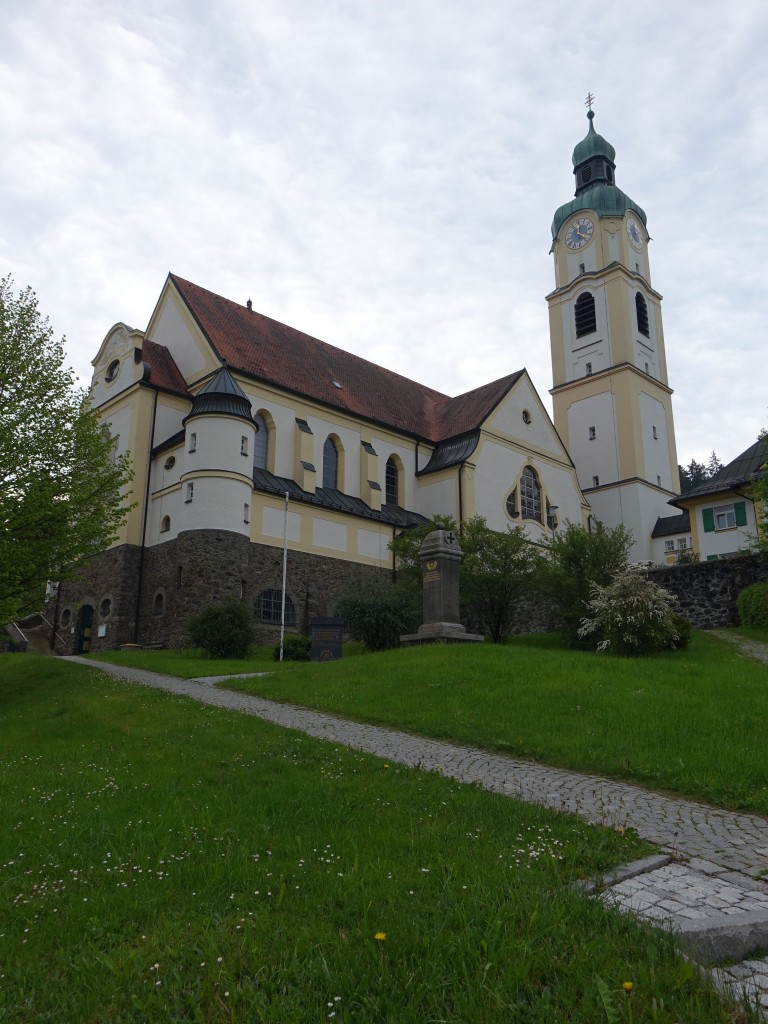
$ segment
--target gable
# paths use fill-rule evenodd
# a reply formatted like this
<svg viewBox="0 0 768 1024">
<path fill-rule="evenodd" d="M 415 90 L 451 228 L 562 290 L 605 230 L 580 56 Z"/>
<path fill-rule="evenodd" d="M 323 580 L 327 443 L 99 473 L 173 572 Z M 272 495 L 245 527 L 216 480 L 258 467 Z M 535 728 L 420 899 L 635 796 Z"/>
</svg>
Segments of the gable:
<svg viewBox="0 0 768 1024">
<path fill-rule="evenodd" d="M 506 442 L 543 454 L 571 466 L 572 462 L 527 372 L 523 370 L 518 376 L 506 394 L 481 425 L 484 435 L 493 435 Z"/>
<path fill-rule="evenodd" d="M 186 381 L 191 383 L 217 370 L 222 362 L 173 286 L 170 277 L 164 287 L 146 331 L 146 336 L 155 343 L 166 348 Z"/>
</svg>

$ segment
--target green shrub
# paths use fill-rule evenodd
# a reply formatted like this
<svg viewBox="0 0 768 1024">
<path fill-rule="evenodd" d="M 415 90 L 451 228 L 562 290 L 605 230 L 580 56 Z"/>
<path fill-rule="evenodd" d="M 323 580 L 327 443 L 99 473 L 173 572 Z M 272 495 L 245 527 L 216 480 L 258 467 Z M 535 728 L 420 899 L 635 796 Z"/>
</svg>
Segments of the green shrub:
<svg viewBox="0 0 768 1024">
<path fill-rule="evenodd" d="M 376 651 L 397 647 L 401 635 L 415 632 L 420 622 L 421 612 L 421 594 L 414 587 L 405 585 L 365 585 L 348 588 L 337 607 L 336 614 L 346 622 L 353 639 L 362 641 L 369 650 Z"/>
<path fill-rule="evenodd" d="M 739 594 L 737 600 L 737 605 L 741 623 L 745 627 L 761 629 L 768 629 L 768 581 L 753 584 L 743 589 Z"/>
<path fill-rule="evenodd" d="M 674 611 L 672 595 L 647 579 L 640 567 L 632 566 L 617 574 L 607 586 L 594 586 L 588 606 L 588 616 L 583 619 L 579 627 L 579 636 L 595 642 L 597 651 L 606 651 L 625 656 L 642 656 L 661 650 L 685 646 L 690 636 L 690 627 L 683 634 L 681 643 L 680 620 L 685 621 Z"/>
<path fill-rule="evenodd" d="M 221 604 L 208 606 L 187 622 L 187 630 L 192 644 L 202 649 L 206 656 L 213 658 L 245 658 L 248 654 L 252 641 L 252 628 L 249 610 L 245 604 L 233 598 Z"/>
<path fill-rule="evenodd" d="M 283 661 L 310 661 L 311 639 L 301 634 L 286 634 L 283 640 Z M 273 657 L 275 661 L 280 661 L 280 644 L 279 640 L 275 645 L 273 653 Z"/>
<path fill-rule="evenodd" d="M 690 644 L 692 628 L 689 620 L 674 610 L 672 616 L 673 625 L 678 638 L 674 643 L 675 649 L 686 649 Z"/>
</svg>

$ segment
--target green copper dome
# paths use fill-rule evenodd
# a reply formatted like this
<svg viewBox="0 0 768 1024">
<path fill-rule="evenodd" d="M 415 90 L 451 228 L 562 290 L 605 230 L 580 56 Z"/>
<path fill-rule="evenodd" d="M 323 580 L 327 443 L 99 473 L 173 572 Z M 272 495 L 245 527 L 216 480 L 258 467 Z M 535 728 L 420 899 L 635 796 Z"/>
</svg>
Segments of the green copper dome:
<svg viewBox="0 0 768 1024">
<path fill-rule="evenodd" d="M 594 113 L 590 108 L 588 112 L 589 129 L 585 138 L 578 143 L 574 149 L 572 158 L 576 183 L 575 198 L 563 205 L 556 211 L 552 225 L 552 238 L 556 238 L 564 223 L 572 216 L 582 210 L 592 210 L 599 216 L 612 216 L 623 217 L 630 209 L 646 225 L 646 213 L 615 185 L 615 148 L 595 131 L 593 123 Z"/>
<path fill-rule="evenodd" d="M 595 112 L 590 109 L 587 115 L 590 123 L 587 135 L 575 146 L 572 157 L 572 161 L 574 168 L 596 156 L 602 156 L 612 163 L 615 159 L 615 149 L 604 137 L 595 132 L 593 121 Z"/>
</svg>

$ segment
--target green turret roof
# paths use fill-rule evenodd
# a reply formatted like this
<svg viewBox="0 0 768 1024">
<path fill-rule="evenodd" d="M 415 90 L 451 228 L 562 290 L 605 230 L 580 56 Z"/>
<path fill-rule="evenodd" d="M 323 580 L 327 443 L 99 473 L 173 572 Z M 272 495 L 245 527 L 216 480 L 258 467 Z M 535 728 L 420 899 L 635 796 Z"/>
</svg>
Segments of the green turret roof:
<svg viewBox="0 0 768 1024">
<path fill-rule="evenodd" d="M 556 211 L 551 228 L 552 237 L 556 238 L 563 224 L 579 210 L 592 209 L 598 216 L 623 216 L 631 209 L 645 225 L 647 221 L 645 212 L 615 185 L 614 175 L 615 167 L 615 149 L 606 139 L 595 131 L 593 121 L 595 112 L 590 109 L 587 115 L 589 122 L 588 134 L 574 147 L 572 159 L 577 185 L 574 199 L 563 205 Z"/>
<path fill-rule="evenodd" d="M 193 399 L 192 407 L 183 422 L 197 416 L 215 414 L 232 416 L 251 421 L 251 403 L 226 366 L 222 365 Z"/>
</svg>

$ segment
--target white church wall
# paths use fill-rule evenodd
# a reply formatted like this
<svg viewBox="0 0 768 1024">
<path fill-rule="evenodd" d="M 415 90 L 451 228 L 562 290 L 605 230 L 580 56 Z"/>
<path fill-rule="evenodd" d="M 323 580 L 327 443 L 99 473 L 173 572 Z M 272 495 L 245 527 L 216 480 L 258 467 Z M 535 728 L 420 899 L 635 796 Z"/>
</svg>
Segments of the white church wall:
<svg viewBox="0 0 768 1024">
<path fill-rule="evenodd" d="M 580 486 L 585 489 L 595 486 L 594 477 L 598 478 L 600 486 L 619 479 L 618 448 L 616 436 L 614 398 L 610 392 L 606 391 L 572 403 L 568 410 L 568 433 L 571 458 L 576 466 Z"/>
<path fill-rule="evenodd" d="M 134 412 L 130 405 L 125 405 L 104 417 L 103 421 L 107 426 L 111 436 L 116 445 L 115 450 L 117 454 L 122 454 L 129 450 L 129 444 Z"/>
<path fill-rule="evenodd" d="M 357 529 L 357 548 L 358 554 L 366 558 L 375 560 L 382 564 L 387 566 L 391 564 L 392 555 L 388 548 L 388 544 L 391 539 L 391 535 L 362 528 Z"/>
<path fill-rule="evenodd" d="M 451 515 L 458 520 L 458 502 L 457 479 L 458 466 L 442 474 L 424 476 L 417 478 L 417 501 L 415 510 L 425 517 L 430 518 L 435 515 Z"/>
<path fill-rule="evenodd" d="M 189 404 L 184 408 L 164 403 L 161 398 L 157 403 L 155 419 L 154 444 L 159 444 L 171 437 L 182 429 L 184 416 L 189 412 Z"/>
<path fill-rule="evenodd" d="M 181 373 L 187 382 L 193 382 L 217 367 L 218 363 L 207 344 L 193 331 L 187 316 L 182 313 L 172 292 L 168 291 L 165 301 L 161 303 L 151 324 L 151 332 L 147 335 L 156 343 L 164 346 L 168 349 Z"/>
<path fill-rule="evenodd" d="M 665 410 L 664 406 L 660 401 L 645 393 L 641 393 L 639 398 L 644 460 L 647 480 L 671 491 L 673 486 L 669 461 L 669 444 Z"/>
</svg>

